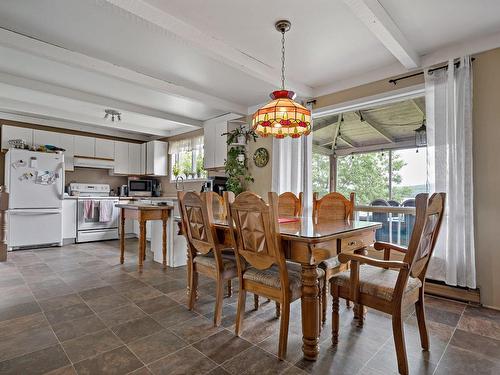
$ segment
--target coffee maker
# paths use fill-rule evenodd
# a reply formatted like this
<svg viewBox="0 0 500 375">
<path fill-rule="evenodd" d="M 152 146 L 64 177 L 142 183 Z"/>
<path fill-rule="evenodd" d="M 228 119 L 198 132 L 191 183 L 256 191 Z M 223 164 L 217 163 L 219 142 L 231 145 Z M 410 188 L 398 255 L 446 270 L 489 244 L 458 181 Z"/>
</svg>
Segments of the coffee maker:
<svg viewBox="0 0 500 375">
<path fill-rule="evenodd" d="M 151 179 L 152 183 L 152 196 L 155 197 L 160 197 L 161 195 L 162 186 L 160 180 L 156 179 Z"/>
</svg>

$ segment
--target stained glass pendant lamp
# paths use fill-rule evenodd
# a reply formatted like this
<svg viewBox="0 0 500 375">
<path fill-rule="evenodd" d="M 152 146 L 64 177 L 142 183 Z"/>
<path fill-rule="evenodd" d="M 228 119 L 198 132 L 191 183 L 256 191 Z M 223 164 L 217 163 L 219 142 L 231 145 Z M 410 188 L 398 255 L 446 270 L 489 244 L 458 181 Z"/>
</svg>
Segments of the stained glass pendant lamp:
<svg viewBox="0 0 500 375">
<path fill-rule="evenodd" d="M 259 136 L 263 137 L 272 136 L 276 138 L 284 138 L 288 136 L 296 138 L 310 134 L 311 130 L 311 112 L 305 107 L 294 101 L 295 93 L 285 89 L 285 34 L 291 27 L 291 23 L 286 20 L 276 22 L 275 27 L 282 35 L 282 50 L 281 89 L 276 91 L 272 92 L 270 96 L 272 101 L 262 107 L 254 113 L 252 124 L 253 129 Z"/>
</svg>

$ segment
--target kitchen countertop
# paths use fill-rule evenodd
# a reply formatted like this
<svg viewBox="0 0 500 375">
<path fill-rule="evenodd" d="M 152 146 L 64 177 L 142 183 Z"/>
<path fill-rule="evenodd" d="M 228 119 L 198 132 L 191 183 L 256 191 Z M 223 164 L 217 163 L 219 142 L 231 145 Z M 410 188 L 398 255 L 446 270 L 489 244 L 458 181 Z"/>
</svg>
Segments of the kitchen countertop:
<svg viewBox="0 0 500 375">
<path fill-rule="evenodd" d="M 171 196 L 149 197 L 131 197 L 109 196 L 110 197 L 102 196 L 95 196 L 91 197 L 79 196 L 64 196 L 64 199 L 76 199 L 80 198 L 101 199 L 105 199 L 107 198 L 112 199 L 127 200 L 133 201 L 142 200 L 158 200 L 162 201 L 169 200 L 178 200 L 177 196 Z"/>
<path fill-rule="evenodd" d="M 131 203 L 125 204 L 120 204 L 120 203 L 115 205 L 115 207 L 127 209 L 138 210 L 173 210 L 174 208 L 173 206 L 167 205 L 163 205 L 143 204 L 136 204 L 138 203 L 130 204 Z"/>
</svg>

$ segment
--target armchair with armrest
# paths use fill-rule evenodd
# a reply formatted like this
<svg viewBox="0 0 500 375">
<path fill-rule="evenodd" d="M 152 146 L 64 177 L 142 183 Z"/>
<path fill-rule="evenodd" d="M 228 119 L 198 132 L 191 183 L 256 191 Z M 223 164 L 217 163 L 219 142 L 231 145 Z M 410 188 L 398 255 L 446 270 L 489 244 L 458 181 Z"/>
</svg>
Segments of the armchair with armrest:
<svg viewBox="0 0 500 375">
<path fill-rule="evenodd" d="M 332 326 L 332 342 L 334 346 L 338 343 L 339 320 L 339 298 L 347 298 L 356 304 L 358 324 L 362 327 L 364 318 L 363 311 L 364 305 L 391 315 L 392 319 L 393 332 L 399 372 L 403 374 L 408 374 L 408 364 L 405 345 L 402 312 L 405 307 L 414 303 L 417 317 L 422 349 L 429 350 L 429 340 L 425 321 L 424 298 L 424 282 L 428 264 L 434 248 L 441 224 L 444 207 L 445 193 L 435 193 L 428 200 L 428 194 L 419 194 L 416 198 L 416 216 L 414 229 L 407 249 L 396 245 L 383 242 L 376 242 L 374 246 L 375 250 L 384 251 L 384 261 L 357 254 L 340 254 L 338 258 L 341 263 L 350 262 L 350 271 L 342 272 L 333 276 L 330 281 L 331 293 L 333 297 Z M 401 261 L 390 260 L 391 251 L 403 253 L 405 258 Z"/>
</svg>

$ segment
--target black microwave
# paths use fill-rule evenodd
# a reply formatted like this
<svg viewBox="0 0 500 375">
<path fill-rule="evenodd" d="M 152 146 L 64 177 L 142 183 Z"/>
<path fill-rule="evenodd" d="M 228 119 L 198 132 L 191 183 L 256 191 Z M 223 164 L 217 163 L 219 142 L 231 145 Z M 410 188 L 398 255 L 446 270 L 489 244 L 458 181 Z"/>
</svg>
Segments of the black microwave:
<svg viewBox="0 0 500 375">
<path fill-rule="evenodd" d="M 128 184 L 128 192 L 129 196 L 133 196 L 148 197 L 152 196 L 153 190 L 153 181 L 149 179 L 129 179 Z"/>
</svg>

